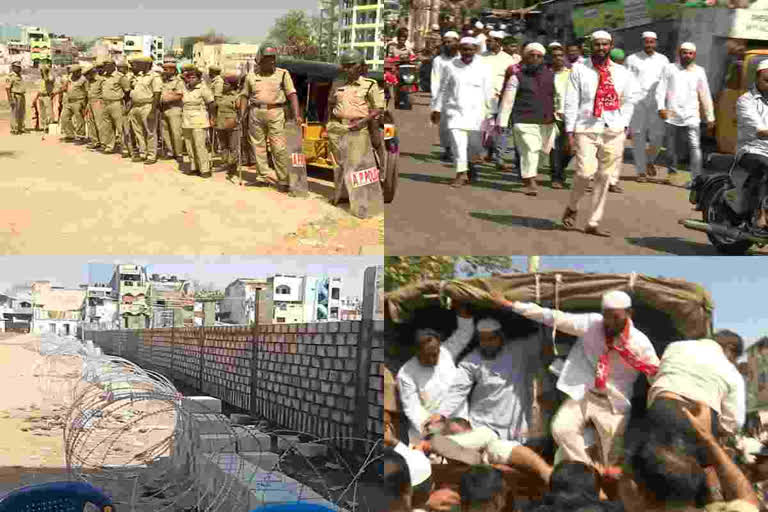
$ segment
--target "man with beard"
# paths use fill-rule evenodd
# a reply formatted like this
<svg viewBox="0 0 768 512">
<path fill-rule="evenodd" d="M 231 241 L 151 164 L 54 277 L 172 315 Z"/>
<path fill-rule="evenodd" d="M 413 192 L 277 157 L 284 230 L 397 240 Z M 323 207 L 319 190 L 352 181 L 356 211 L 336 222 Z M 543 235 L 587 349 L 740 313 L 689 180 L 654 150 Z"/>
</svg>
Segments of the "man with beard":
<svg viewBox="0 0 768 512">
<path fill-rule="evenodd" d="M 546 49 L 539 43 L 529 43 L 523 50 L 523 64 L 520 71 L 508 77 L 503 94 L 498 122 L 501 127 L 507 127 L 511 114 L 514 134 L 521 157 L 521 173 L 526 195 L 537 196 L 536 179 L 540 153 L 549 154 L 554 125 L 555 92 L 553 72 L 542 64 Z"/>
<path fill-rule="evenodd" d="M 404 413 L 409 421 L 409 443 L 414 446 L 420 439 L 425 425 L 440 410 L 446 394 L 448 384 L 453 381 L 456 371 L 456 362 L 458 357 L 470 342 L 474 334 L 474 319 L 465 307 L 456 303 L 457 321 L 457 328 L 449 338 L 441 342 L 441 335 L 433 329 L 420 329 L 416 331 L 417 353 L 402 366 L 397 375 L 397 382 Z M 459 404 L 456 409 L 461 409 L 463 404 Z"/>
<path fill-rule="evenodd" d="M 633 117 L 630 124 L 633 140 L 633 153 L 638 182 L 646 182 L 646 176 L 655 176 L 656 172 L 654 163 L 661 147 L 664 131 L 664 124 L 658 116 L 655 95 L 662 71 L 669 63 L 668 57 L 656 52 L 657 42 L 657 34 L 649 31 L 642 34 L 644 50 L 630 55 L 626 61 L 626 66 L 638 81 L 640 90 Z M 646 139 L 649 143 L 646 150 Z"/>
<path fill-rule="evenodd" d="M 490 31 L 487 43 L 488 50 L 482 54 L 483 61 L 487 64 L 490 69 L 492 76 L 492 83 L 494 96 L 492 102 L 491 113 L 493 120 L 498 116 L 502 90 L 504 83 L 507 69 L 511 66 L 517 63 L 517 60 L 502 50 L 502 45 L 503 33 L 496 31 Z M 501 170 L 503 163 L 502 159 L 507 150 L 507 142 L 509 135 L 509 129 L 505 123 L 500 126 L 501 132 L 496 135 L 494 142 L 491 148 L 492 157 L 496 164 L 497 169 Z"/>
<path fill-rule="evenodd" d="M 497 300 L 498 305 L 507 308 L 527 318 L 580 338 L 571 349 L 557 382 L 557 388 L 567 394 L 569 398 L 561 406 L 552 422 L 552 435 L 563 452 L 564 460 L 607 466 L 618 464 L 623 453 L 623 438 L 629 417 L 634 383 L 641 373 L 651 377 L 656 374 L 660 362 L 651 341 L 632 323 L 631 299 L 625 292 L 614 290 L 602 295 L 602 313 L 573 314 L 541 307 L 533 303 L 511 302 L 501 299 Z M 603 460 L 599 463 L 590 459 L 585 446 L 584 433 L 585 426 L 591 420 L 598 434 Z"/>
<path fill-rule="evenodd" d="M 582 44 L 578 42 L 571 42 L 566 45 L 566 56 L 568 64 L 567 63 L 568 67 L 572 67 L 576 64 L 582 64 L 586 62 L 582 49 Z"/>
<path fill-rule="evenodd" d="M 447 125 L 452 137 L 452 145 L 455 161 L 456 176 L 451 185 L 455 188 L 461 187 L 474 178 L 474 169 L 469 165 L 470 158 L 479 152 L 481 144 L 481 124 L 490 111 L 493 98 L 493 91 L 490 73 L 486 65 L 476 57 L 477 43 L 473 37 L 466 37 L 460 40 L 460 59 L 455 59 L 444 67 L 436 100 L 432 105 L 431 121 L 435 124 L 439 124 L 443 109 L 447 118 Z"/>
<path fill-rule="evenodd" d="M 441 54 L 434 58 L 432 64 L 430 88 L 431 96 L 431 107 L 435 103 L 444 69 L 451 61 L 459 55 L 458 46 L 459 36 L 457 32 L 453 31 L 448 31 L 443 36 L 443 42 Z M 442 116 L 440 120 L 439 131 L 440 145 L 443 150 L 443 154 L 441 160 L 445 162 L 453 162 L 453 157 L 451 146 L 451 137 L 447 127 L 447 116 Z"/>
<path fill-rule="evenodd" d="M 584 233 L 592 235 L 608 237 L 609 233 L 598 227 L 603 215 L 610 179 L 623 157 L 625 133 L 633 112 L 636 86 L 635 81 L 627 69 L 612 62 L 608 55 L 613 45 L 611 35 L 603 30 L 592 33 L 592 54 L 590 60 L 574 67 L 569 78 L 564 107 L 566 131 L 571 151 L 575 151 L 576 161 L 574 183 L 569 202 L 562 217 L 563 226 L 567 229 L 573 228 L 576 220 L 578 205 L 585 193 L 591 177 L 596 176 L 591 210 Z"/>
<path fill-rule="evenodd" d="M 670 156 L 668 170 L 670 174 L 676 173 L 678 164 L 678 154 L 676 146 L 677 137 L 684 134 L 687 138 L 690 150 L 690 168 L 691 181 L 686 184 L 686 188 L 691 188 L 692 183 L 700 176 L 702 168 L 702 156 L 700 138 L 701 110 L 705 112 L 708 132 L 714 133 L 715 123 L 714 107 L 705 69 L 695 64 L 696 46 L 690 42 L 684 42 L 679 49 L 679 62 L 664 66 L 656 93 L 659 117 L 665 120 L 667 127 L 667 152 Z"/>
</svg>

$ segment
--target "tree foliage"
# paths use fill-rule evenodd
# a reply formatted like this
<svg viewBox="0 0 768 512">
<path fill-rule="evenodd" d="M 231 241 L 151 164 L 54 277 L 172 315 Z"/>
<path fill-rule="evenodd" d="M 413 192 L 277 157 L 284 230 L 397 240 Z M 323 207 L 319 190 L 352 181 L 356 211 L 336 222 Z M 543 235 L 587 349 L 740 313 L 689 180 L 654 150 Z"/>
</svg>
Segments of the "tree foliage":
<svg viewBox="0 0 768 512">
<path fill-rule="evenodd" d="M 276 20 L 267 37 L 267 41 L 279 47 L 283 47 L 287 50 L 282 53 L 307 59 L 314 60 L 318 58 L 317 43 L 313 29 L 313 19 L 307 16 L 306 12 L 302 10 L 294 9 Z"/>
<path fill-rule="evenodd" d="M 323 12 L 310 18 L 311 39 L 316 42 L 318 48 L 317 57 L 326 62 L 335 62 L 338 51 L 338 33 L 336 28 L 339 20 L 338 9 L 338 1 L 330 0 L 321 0 L 320 5 Z"/>
<path fill-rule="evenodd" d="M 454 278 L 458 269 L 464 276 L 476 276 L 491 273 L 509 272 L 513 265 L 511 257 L 505 256 L 413 256 L 409 257 L 389 256 L 385 258 L 385 291 L 391 291 L 407 284 L 425 280 L 442 280 Z"/>
</svg>

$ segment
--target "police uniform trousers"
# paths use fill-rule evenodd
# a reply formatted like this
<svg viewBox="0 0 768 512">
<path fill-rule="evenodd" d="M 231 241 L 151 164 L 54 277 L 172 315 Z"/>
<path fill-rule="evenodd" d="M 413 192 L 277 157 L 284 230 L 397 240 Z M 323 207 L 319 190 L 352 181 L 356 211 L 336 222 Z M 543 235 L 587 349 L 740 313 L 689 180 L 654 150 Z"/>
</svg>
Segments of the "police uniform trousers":
<svg viewBox="0 0 768 512">
<path fill-rule="evenodd" d="M 371 151 L 370 135 L 367 127 L 354 131 L 349 131 L 347 127 L 349 120 L 341 121 L 332 121 L 327 124 L 329 147 L 334 163 L 335 201 L 348 197 L 349 193 L 344 180 L 346 173 L 354 171 L 358 169 L 344 169 L 344 161 L 359 162 L 367 152 Z M 342 154 L 342 147 L 346 143 L 346 159 Z"/>
<path fill-rule="evenodd" d="M 131 126 L 137 146 L 138 156 L 143 156 L 148 160 L 156 160 L 157 156 L 157 121 L 155 116 L 159 113 L 156 111 L 150 116 L 152 109 L 152 102 L 136 105 L 131 108 L 130 118 Z"/>
<path fill-rule="evenodd" d="M 242 137 L 240 127 L 232 129 L 216 129 L 216 135 L 220 144 L 223 164 L 230 170 L 235 171 L 238 169 L 240 164 L 240 142 Z"/>
<path fill-rule="evenodd" d="M 74 137 L 85 137 L 85 125 L 83 116 L 83 112 L 85 105 L 85 99 L 67 99 L 63 106 L 61 114 L 61 127 L 65 136 L 69 138 Z"/>
<path fill-rule="evenodd" d="M 40 127 L 43 131 L 48 132 L 48 127 L 53 121 L 53 107 L 52 100 L 50 95 L 42 95 L 42 93 L 39 97 L 39 105 Z"/>
<path fill-rule="evenodd" d="M 206 144 L 207 128 L 183 128 L 182 131 L 186 149 L 191 161 L 191 170 L 205 174 L 211 171 L 211 159 Z"/>
<path fill-rule="evenodd" d="M 124 120 L 123 107 L 122 98 L 115 100 L 102 100 L 103 106 L 101 131 L 100 132 L 101 138 L 100 140 L 106 151 L 115 151 L 116 143 L 118 136 L 122 141 Z"/>
<path fill-rule="evenodd" d="M 12 124 L 11 131 L 17 133 L 22 133 L 25 129 L 26 105 L 25 93 L 12 93 L 14 100 L 12 111 Z"/>
<path fill-rule="evenodd" d="M 138 152 L 136 148 L 135 138 L 132 127 L 131 116 L 132 107 L 131 109 L 123 109 L 123 127 L 122 136 L 123 142 L 122 155 L 129 155 L 132 157 L 136 156 Z"/>
<path fill-rule="evenodd" d="M 182 156 L 184 140 L 182 133 L 182 107 L 178 106 L 163 107 L 162 113 L 161 124 L 162 135 L 164 146 L 165 156 L 168 157 L 178 158 Z"/>
<path fill-rule="evenodd" d="M 289 185 L 287 167 L 289 158 L 285 133 L 285 114 L 282 107 L 268 109 L 252 106 L 249 113 L 248 126 L 249 141 L 253 151 L 259 175 L 265 174 L 268 168 L 266 143 L 268 139 L 278 181 L 280 185 Z"/>
<path fill-rule="evenodd" d="M 91 110 L 86 117 L 88 135 L 91 141 L 91 145 L 95 146 L 103 144 L 103 104 L 101 99 L 97 99 L 89 101 L 89 110 Z"/>
</svg>

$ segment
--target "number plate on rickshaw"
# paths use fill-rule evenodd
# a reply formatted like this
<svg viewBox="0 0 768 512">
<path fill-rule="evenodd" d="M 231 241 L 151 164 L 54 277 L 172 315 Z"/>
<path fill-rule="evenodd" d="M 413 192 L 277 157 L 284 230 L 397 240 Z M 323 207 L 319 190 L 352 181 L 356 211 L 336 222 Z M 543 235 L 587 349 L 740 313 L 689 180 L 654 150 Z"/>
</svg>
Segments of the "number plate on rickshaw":
<svg viewBox="0 0 768 512">
<path fill-rule="evenodd" d="M 379 169 L 375 167 L 351 173 L 352 188 L 357 188 L 374 183 L 379 182 Z"/>
</svg>

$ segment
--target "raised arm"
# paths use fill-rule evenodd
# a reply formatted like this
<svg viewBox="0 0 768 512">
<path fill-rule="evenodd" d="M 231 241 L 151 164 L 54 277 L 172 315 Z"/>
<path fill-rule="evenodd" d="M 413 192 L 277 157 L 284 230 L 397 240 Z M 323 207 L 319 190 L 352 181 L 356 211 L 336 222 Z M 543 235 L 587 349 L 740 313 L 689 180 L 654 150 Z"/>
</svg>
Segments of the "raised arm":
<svg viewBox="0 0 768 512">
<path fill-rule="evenodd" d="M 497 304 L 504 308 L 509 309 L 522 316 L 528 319 L 551 327 L 555 327 L 562 332 L 576 336 L 582 336 L 593 322 L 601 320 L 602 316 L 596 313 L 574 314 L 541 307 L 534 303 L 513 302 L 502 300 L 497 300 Z"/>
<path fill-rule="evenodd" d="M 746 420 L 746 388 L 743 377 L 735 368 L 729 381 L 729 390 L 721 406 L 721 422 L 724 428 L 732 434 L 736 433 L 743 428 Z"/>
<path fill-rule="evenodd" d="M 451 355 L 454 363 L 457 361 L 458 357 L 471 341 L 475 331 L 474 326 L 474 320 L 472 316 L 460 312 L 457 316 L 457 329 L 452 333 L 450 337 L 441 344 Z"/>
</svg>

